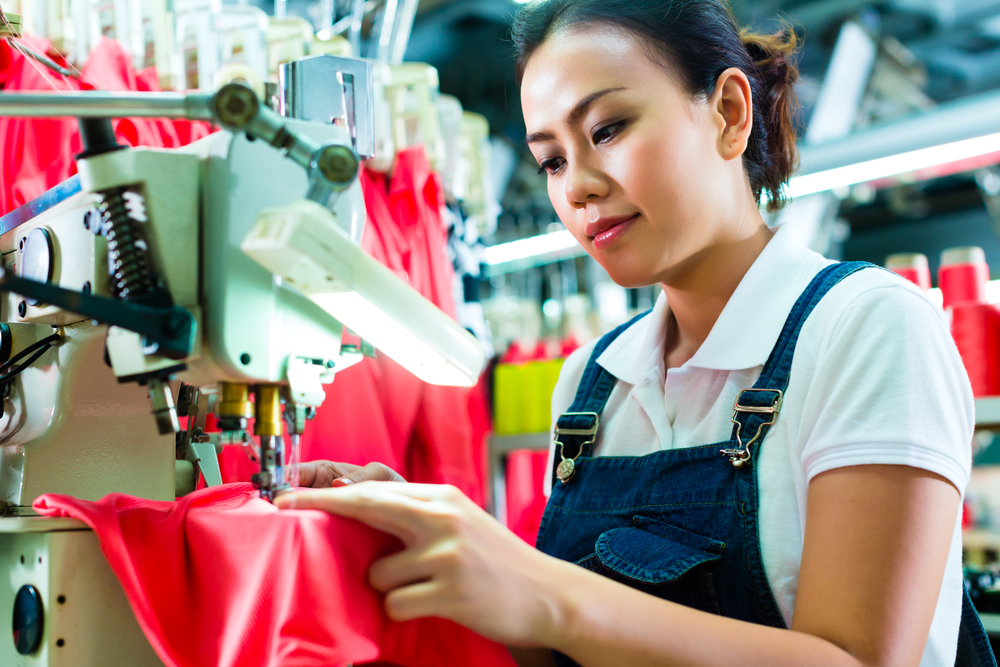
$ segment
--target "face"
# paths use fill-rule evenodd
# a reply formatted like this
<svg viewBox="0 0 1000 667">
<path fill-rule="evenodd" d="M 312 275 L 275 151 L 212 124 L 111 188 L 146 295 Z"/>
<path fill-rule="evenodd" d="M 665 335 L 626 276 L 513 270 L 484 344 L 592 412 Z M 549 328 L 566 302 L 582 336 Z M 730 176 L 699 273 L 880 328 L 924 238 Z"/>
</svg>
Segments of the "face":
<svg viewBox="0 0 1000 667">
<path fill-rule="evenodd" d="M 529 146 L 548 182 L 548 194 L 561 220 L 582 246 L 623 286 L 633 287 L 678 281 L 716 244 L 723 242 L 733 223 L 733 210 L 747 196 L 739 153 L 732 154 L 732 136 L 727 137 L 727 109 L 721 89 L 710 99 L 693 99 L 665 66 L 654 61 L 646 44 L 637 37 L 611 27 L 596 26 L 557 32 L 537 49 L 525 67 L 521 92 Z"/>
</svg>

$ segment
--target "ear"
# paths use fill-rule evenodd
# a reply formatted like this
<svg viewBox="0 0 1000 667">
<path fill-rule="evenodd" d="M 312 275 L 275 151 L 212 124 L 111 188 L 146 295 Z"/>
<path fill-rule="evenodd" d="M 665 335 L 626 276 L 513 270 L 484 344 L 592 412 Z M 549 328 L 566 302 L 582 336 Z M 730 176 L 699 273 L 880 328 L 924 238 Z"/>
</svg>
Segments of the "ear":
<svg viewBox="0 0 1000 667">
<path fill-rule="evenodd" d="M 717 146 L 721 157 L 728 161 L 740 157 L 746 150 L 753 123 L 752 95 L 749 80 L 743 72 L 736 68 L 728 68 L 718 78 L 715 90 L 710 101 L 714 114 L 714 120 L 719 133 Z"/>
</svg>

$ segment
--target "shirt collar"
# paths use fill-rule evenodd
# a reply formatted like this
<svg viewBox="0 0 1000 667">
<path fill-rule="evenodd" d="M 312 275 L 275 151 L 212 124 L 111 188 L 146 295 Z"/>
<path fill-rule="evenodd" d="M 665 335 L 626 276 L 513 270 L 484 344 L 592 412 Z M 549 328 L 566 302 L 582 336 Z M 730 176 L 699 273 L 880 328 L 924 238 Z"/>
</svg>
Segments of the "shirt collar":
<svg viewBox="0 0 1000 667">
<path fill-rule="evenodd" d="M 718 370 L 735 370 L 757 367 L 765 363 L 795 302 L 814 276 L 831 261 L 799 244 L 792 230 L 783 225 L 776 228 L 776 232 L 739 284 L 701 347 L 684 366 Z M 656 377 L 662 382 L 664 375 L 663 352 L 669 308 L 665 295 L 661 293 L 651 313 L 624 332 L 600 355 L 596 362 L 620 380 L 635 385 L 647 376 Z"/>
</svg>

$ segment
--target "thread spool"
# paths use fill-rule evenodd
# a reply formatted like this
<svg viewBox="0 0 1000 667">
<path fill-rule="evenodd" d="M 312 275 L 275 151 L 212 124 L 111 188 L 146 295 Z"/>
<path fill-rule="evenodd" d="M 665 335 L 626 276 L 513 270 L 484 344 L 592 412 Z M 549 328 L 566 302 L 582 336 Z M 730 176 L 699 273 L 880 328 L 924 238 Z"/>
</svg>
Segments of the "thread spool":
<svg viewBox="0 0 1000 667">
<path fill-rule="evenodd" d="M 992 304 L 966 302 L 954 303 L 951 309 L 952 320 L 951 324 L 952 334 L 970 380 L 974 396 L 983 396 L 1000 395 L 1000 309 Z"/>
<path fill-rule="evenodd" d="M 943 305 L 946 309 L 955 304 L 965 302 L 986 304 L 986 284 L 989 280 L 989 268 L 986 263 L 983 249 L 975 246 L 948 248 L 942 252 L 940 265 L 938 271 L 938 284 L 943 294 Z"/>
<path fill-rule="evenodd" d="M 931 289 L 931 282 L 928 259 L 923 253 L 898 253 L 887 256 L 885 262 L 885 267 L 916 285 L 922 290 L 927 291 Z"/>
</svg>

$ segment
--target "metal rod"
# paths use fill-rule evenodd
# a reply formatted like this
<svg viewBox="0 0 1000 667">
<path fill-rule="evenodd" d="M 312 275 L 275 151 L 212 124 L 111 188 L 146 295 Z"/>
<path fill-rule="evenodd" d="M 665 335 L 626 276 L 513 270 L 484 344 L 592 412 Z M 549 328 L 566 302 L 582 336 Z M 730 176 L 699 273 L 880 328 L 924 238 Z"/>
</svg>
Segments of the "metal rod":
<svg viewBox="0 0 1000 667">
<path fill-rule="evenodd" d="M 180 118 L 213 121 L 210 105 L 213 93 L 209 92 L 188 94 L 178 93 L 127 93 L 96 91 L 82 92 L 50 93 L 0 93 L 0 117 L 82 117 L 86 118 L 105 117 L 109 118 L 134 117 Z"/>
</svg>

